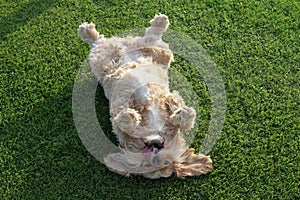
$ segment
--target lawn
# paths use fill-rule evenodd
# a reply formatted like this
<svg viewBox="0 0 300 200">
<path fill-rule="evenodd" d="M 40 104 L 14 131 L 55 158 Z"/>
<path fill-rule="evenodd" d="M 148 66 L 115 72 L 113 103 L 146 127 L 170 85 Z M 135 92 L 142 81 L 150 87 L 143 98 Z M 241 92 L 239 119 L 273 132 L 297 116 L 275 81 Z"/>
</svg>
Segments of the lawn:
<svg viewBox="0 0 300 200">
<path fill-rule="evenodd" d="M 300 193 L 300 21 L 300 3 L 296 0 L 236 1 L 206 0 L 190 3 L 182 0 L 174 1 L 147 1 L 53 0 L 20 0 L 16 1 L 0 0 L 0 171 L 0 199 L 155 199 L 300 199 Z M 170 29 L 188 36 L 202 46 L 210 56 L 218 70 L 224 83 L 227 103 L 226 118 L 220 139 L 209 153 L 214 163 L 214 169 L 209 175 L 187 178 L 183 180 L 172 176 L 166 179 L 150 180 L 138 176 L 125 178 L 111 172 L 86 150 L 79 137 L 73 121 L 72 108 L 72 92 L 77 73 L 89 52 L 89 47 L 77 35 L 77 28 L 82 22 L 92 21 L 98 25 L 98 30 L 109 37 L 137 28 L 148 26 L 148 21 L 157 13 L 163 13 L 169 16 L 171 24 Z M 191 145 L 199 152 L 207 130 L 210 118 L 210 99 L 209 92 L 202 77 L 193 70 L 193 66 L 176 54 L 172 68 L 184 75 L 199 97 L 199 111 L 200 124 L 196 131 L 197 137 Z M 107 101 L 100 86 L 96 94 L 96 106 L 98 119 L 108 137 L 114 140 L 109 121 Z"/>
</svg>

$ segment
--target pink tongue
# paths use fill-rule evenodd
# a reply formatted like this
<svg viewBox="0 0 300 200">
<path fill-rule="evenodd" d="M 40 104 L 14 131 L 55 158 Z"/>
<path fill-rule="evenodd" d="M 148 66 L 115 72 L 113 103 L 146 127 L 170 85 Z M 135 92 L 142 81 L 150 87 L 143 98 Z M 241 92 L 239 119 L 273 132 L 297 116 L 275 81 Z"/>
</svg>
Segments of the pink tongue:
<svg viewBox="0 0 300 200">
<path fill-rule="evenodd" d="M 156 148 L 154 147 L 145 147 L 142 152 L 142 156 L 143 154 L 144 159 L 149 160 L 151 159 L 151 155 L 155 152 Z"/>
</svg>

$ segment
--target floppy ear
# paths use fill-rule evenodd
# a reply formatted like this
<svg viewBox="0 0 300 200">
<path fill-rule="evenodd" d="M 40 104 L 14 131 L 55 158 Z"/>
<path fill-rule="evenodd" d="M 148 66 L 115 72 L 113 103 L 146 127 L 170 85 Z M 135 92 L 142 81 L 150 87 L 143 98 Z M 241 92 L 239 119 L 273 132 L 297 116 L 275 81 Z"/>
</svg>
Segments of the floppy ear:
<svg viewBox="0 0 300 200">
<path fill-rule="evenodd" d="M 116 153 L 112 153 L 108 155 L 104 158 L 105 165 L 107 166 L 109 170 L 122 175 L 125 176 L 129 176 L 132 174 L 137 174 L 140 168 L 142 160 L 141 156 L 138 154 L 131 153 L 130 155 L 127 153 L 123 151 L 122 152 Z"/>
<path fill-rule="evenodd" d="M 196 155 L 198 154 L 194 154 L 195 149 L 191 148 L 187 150 L 182 154 L 179 162 L 174 163 L 174 171 L 177 177 L 183 178 L 187 176 L 191 176 L 205 174 L 209 173 L 212 169 L 212 161 L 210 157 L 202 154 Z"/>
</svg>

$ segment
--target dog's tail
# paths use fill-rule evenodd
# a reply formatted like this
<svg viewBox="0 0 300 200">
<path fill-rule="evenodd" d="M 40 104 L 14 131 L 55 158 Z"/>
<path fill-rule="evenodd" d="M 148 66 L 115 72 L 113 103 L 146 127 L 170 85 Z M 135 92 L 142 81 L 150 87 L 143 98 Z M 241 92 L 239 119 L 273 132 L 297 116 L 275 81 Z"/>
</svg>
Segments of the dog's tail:
<svg viewBox="0 0 300 200">
<path fill-rule="evenodd" d="M 81 38 L 84 41 L 90 44 L 91 45 L 97 41 L 100 40 L 104 39 L 104 35 L 100 35 L 95 28 L 95 24 L 93 23 L 88 23 L 84 22 L 86 23 L 81 24 L 78 29 L 78 34 Z"/>
</svg>

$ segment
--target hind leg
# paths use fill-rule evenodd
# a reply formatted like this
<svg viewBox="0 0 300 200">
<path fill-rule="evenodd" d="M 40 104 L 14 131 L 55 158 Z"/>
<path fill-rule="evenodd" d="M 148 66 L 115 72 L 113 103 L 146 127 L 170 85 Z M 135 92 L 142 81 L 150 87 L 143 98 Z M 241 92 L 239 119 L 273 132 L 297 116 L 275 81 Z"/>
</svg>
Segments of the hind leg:
<svg viewBox="0 0 300 200">
<path fill-rule="evenodd" d="M 163 42 L 161 38 L 163 34 L 167 29 L 169 25 L 169 20 L 167 16 L 163 14 L 158 14 L 160 15 L 155 15 L 155 17 L 150 21 L 151 25 L 151 26 L 146 29 L 146 31 L 144 39 L 144 44 L 145 46 L 139 51 L 141 51 L 147 56 L 152 57 L 152 58 L 155 63 L 163 65 L 163 68 L 166 69 L 170 66 L 170 64 L 173 60 L 173 55 L 169 48 L 168 44 L 164 42 Z"/>
<path fill-rule="evenodd" d="M 145 36 L 148 37 L 154 36 L 160 38 L 162 35 L 167 29 L 169 25 L 169 20 L 167 16 L 163 14 L 158 14 L 160 15 L 155 15 L 155 17 L 150 21 L 151 25 L 152 26 L 148 28 L 147 27 Z"/>
<path fill-rule="evenodd" d="M 84 41 L 88 43 L 92 46 L 92 44 L 99 40 L 100 40 L 104 39 L 104 35 L 100 35 L 95 28 L 95 24 L 93 23 L 88 23 L 84 22 L 86 23 L 81 24 L 78 29 L 78 33 L 82 39 Z"/>
</svg>

